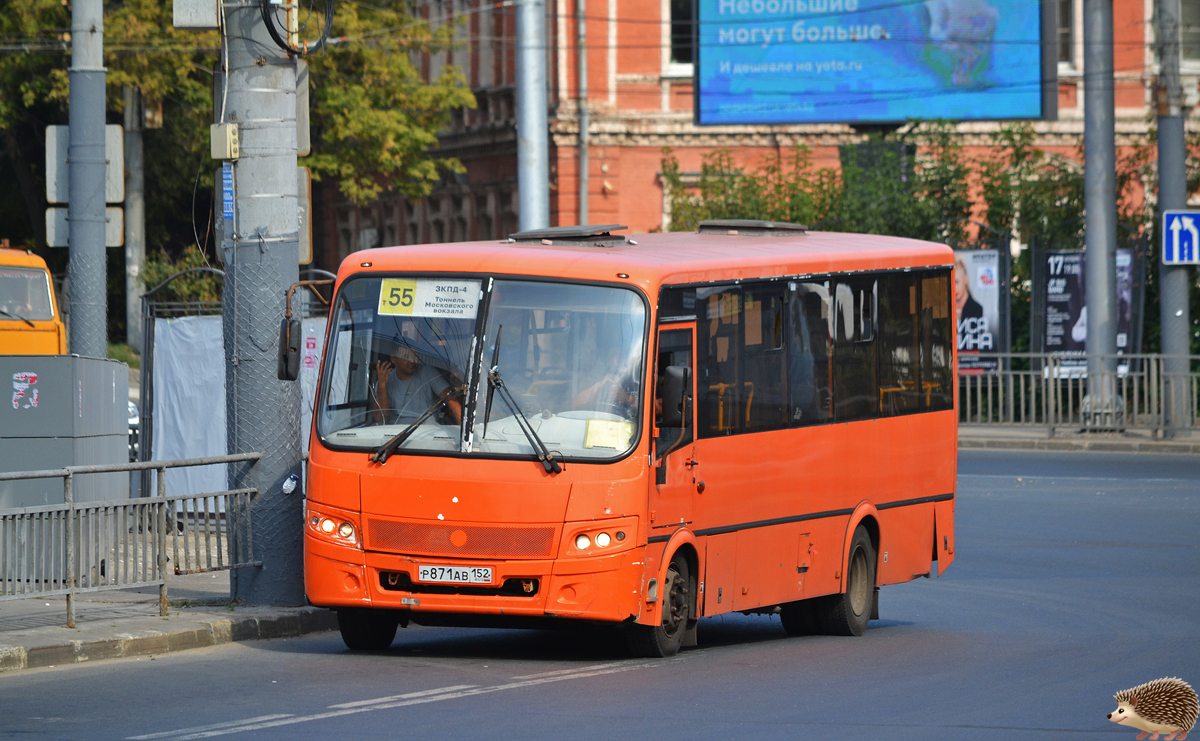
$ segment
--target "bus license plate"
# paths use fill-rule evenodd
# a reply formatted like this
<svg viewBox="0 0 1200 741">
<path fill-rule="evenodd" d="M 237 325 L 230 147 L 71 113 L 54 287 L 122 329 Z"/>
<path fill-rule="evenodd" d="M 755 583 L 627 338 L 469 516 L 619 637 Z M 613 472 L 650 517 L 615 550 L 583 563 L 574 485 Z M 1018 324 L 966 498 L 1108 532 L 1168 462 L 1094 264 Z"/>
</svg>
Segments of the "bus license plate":
<svg viewBox="0 0 1200 741">
<path fill-rule="evenodd" d="M 490 584 L 492 580 L 492 569 L 488 567 L 461 567 L 430 565 L 419 565 L 418 570 L 418 580 L 424 582 L 474 584 Z"/>
</svg>

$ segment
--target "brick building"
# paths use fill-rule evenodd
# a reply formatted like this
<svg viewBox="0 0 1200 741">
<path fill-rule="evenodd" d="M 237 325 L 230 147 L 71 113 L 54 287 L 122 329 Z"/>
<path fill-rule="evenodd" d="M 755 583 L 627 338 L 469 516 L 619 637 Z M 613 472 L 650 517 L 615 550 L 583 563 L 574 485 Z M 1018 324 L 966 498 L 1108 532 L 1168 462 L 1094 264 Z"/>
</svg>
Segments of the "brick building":
<svg viewBox="0 0 1200 741">
<path fill-rule="evenodd" d="M 625 224 L 636 232 L 663 228 L 670 216 L 659 174 L 663 146 L 673 147 L 684 171 L 698 171 L 703 154 L 728 147 L 743 165 L 755 166 L 765 154 L 788 150 L 794 143 L 808 143 L 818 167 L 838 165 L 838 146 L 862 136 L 846 124 L 700 127 L 693 124 L 691 0 L 579 0 L 586 3 L 590 125 L 589 222 Z M 316 265 L 334 270 L 344 256 L 358 249 L 401 244 L 503 238 L 518 228 L 515 114 L 515 17 L 512 5 L 485 0 L 430 0 L 427 17 L 460 23 L 461 47 L 428 60 L 428 74 L 436 75 L 444 63 L 463 68 L 479 103 L 476 109 L 456 112 L 451 127 L 441 135 L 441 154 L 460 158 L 467 172 L 445 178 L 429 196 L 413 203 L 393 195 L 361 209 L 346 202 L 329 184 L 318 191 L 315 238 Z M 546 0 L 550 139 L 551 225 L 578 223 L 578 63 L 575 0 Z M 1153 0 L 1114 0 L 1114 47 L 1117 147 L 1143 139 L 1153 118 L 1154 37 Z M 1055 0 L 1058 19 L 1058 121 L 1035 123 L 1039 146 L 1075 159 L 1083 132 L 1083 0 Z M 1183 45 L 1185 85 L 1194 95 L 1200 68 L 1200 0 L 1183 0 Z M 986 147 L 995 123 L 975 122 L 958 125 L 968 149 Z"/>
</svg>

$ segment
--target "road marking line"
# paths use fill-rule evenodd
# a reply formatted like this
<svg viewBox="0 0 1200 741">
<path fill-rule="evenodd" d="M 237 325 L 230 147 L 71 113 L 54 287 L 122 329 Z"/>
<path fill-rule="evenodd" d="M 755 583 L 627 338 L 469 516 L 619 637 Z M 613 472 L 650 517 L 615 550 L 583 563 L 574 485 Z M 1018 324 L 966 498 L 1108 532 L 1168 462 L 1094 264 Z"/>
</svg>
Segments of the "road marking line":
<svg viewBox="0 0 1200 741">
<path fill-rule="evenodd" d="M 1150 482 L 1159 483 L 1192 483 L 1196 479 L 1178 478 L 1148 478 L 1132 477 L 1128 478 L 1085 476 L 1035 476 L 1020 474 L 958 474 L 959 478 L 994 478 L 1025 481 L 1030 480 L 1042 481 L 1047 480 L 1079 480 L 1114 481 L 1136 483 Z"/>
<path fill-rule="evenodd" d="M 173 741 L 189 741 L 249 731 L 253 731 L 380 710 L 397 708 L 453 699 L 470 697 L 573 679 L 579 679 L 623 672 L 655 665 L 654 662 L 632 662 L 610 668 L 535 679 L 431 695 L 392 702 L 384 702 L 361 707 L 347 708 L 304 716 L 289 716 L 272 720 L 252 723 L 244 722 L 235 726 L 198 732 L 180 736 L 173 736 Z"/>
<path fill-rule="evenodd" d="M 360 707 L 380 703 L 414 698 L 473 688 L 478 685 L 456 685 L 442 688 L 409 693 L 367 700 L 357 701 L 338 704 L 327 706 L 331 709 L 338 709 Z"/>
<path fill-rule="evenodd" d="M 626 662 L 614 662 L 604 664 L 553 671 L 527 675 L 514 676 L 510 679 L 518 680 L 531 679 L 577 673 L 578 672 L 602 669 L 621 665 Z"/>
<path fill-rule="evenodd" d="M 169 737 L 178 734 L 183 734 L 207 731 L 228 728 L 244 724 L 263 722 L 292 717 L 292 714 L 276 714 L 260 716 L 236 721 L 224 722 L 210 725 L 180 729 L 131 737 L 127 737 L 127 741 L 142 741 Z"/>
</svg>

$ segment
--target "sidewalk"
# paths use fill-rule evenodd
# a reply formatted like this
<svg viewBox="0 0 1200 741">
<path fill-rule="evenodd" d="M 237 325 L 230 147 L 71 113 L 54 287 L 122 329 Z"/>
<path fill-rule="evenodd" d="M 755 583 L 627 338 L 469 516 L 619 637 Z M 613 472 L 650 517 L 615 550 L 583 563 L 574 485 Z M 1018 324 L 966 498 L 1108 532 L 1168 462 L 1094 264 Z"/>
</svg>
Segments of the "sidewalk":
<svg viewBox="0 0 1200 741">
<path fill-rule="evenodd" d="M 1131 431 L 1120 433 L 1085 433 L 1061 428 L 1055 431 L 1054 437 L 1048 437 L 1048 429 L 1044 427 L 1007 425 L 960 425 L 958 449 L 987 449 L 1116 452 L 1159 453 L 1200 453 L 1200 436 L 1192 434 L 1168 440 L 1153 439 L 1149 432 Z"/>
<path fill-rule="evenodd" d="M 76 630 L 66 628 L 66 597 L 32 598 L 0 602 L 0 673 L 29 668 L 49 667 L 114 658 L 149 656 L 236 641 L 293 636 L 336 629 L 335 613 L 315 607 L 285 608 L 229 606 L 229 572 L 173 577 L 169 584 L 169 618 L 158 617 L 158 587 L 85 593 L 76 596 Z"/>
</svg>

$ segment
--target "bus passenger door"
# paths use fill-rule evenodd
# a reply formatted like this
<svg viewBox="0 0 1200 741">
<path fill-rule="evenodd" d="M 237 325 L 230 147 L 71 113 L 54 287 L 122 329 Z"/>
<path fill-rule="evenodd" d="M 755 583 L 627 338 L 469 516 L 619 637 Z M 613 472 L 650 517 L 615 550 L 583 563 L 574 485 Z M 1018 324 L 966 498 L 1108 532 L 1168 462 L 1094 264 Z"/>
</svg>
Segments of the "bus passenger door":
<svg viewBox="0 0 1200 741">
<path fill-rule="evenodd" d="M 650 492 L 649 503 L 651 536 L 665 535 L 684 525 L 690 524 L 693 518 L 693 501 L 696 490 L 694 451 L 695 409 L 692 401 L 695 397 L 694 350 L 695 322 L 668 325 L 660 329 L 657 344 L 655 402 L 655 425 L 658 434 L 655 440 L 655 483 Z M 666 368 L 672 366 L 688 368 L 687 392 L 683 410 L 683 428 L 660 428 Z"/>
</svg>

